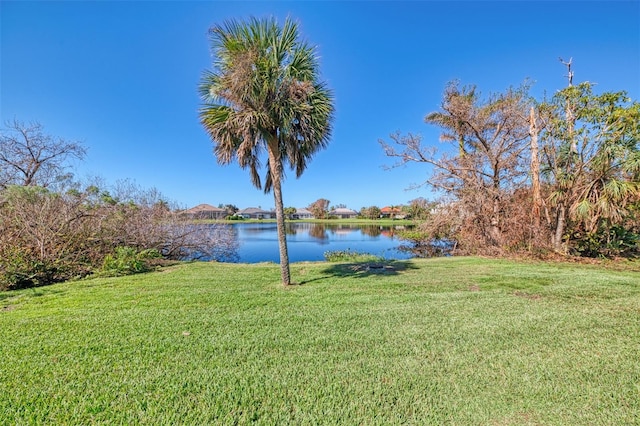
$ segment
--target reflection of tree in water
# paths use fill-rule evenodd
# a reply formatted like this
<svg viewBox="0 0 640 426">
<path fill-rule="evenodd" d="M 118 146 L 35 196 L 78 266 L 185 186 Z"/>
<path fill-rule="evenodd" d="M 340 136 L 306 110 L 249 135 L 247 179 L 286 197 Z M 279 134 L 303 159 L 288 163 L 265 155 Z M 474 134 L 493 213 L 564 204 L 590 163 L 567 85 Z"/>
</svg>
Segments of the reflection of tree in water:
<svg viewBox="0 0 640 426">
<path fill-rule="evenodd" d="M 406 226 L 402 225 L 399 225 L 395 226 L 385 227 L 382 233 L 384 235 L 390 238 L 394 238 L 398 233 L 402 233 L 402 231 L 410 230 L 413 229 L 413 225 Z"/>
<path fill-rule="evenodd" d="M 377 237 L 384 233 L 386 233 L 384 232 L 390 228 L 388 227 L 384 227 L 373 225 L 361 225 L 360 228 L 362 233 L 365 235 L 373 237 Z"/>
<path fill-rule="evenodd" d="M 357 232 L 359 228 L 360 227 L 354 227 L 350 225 L 331 225 L 328 227 L 331 233 L 335 235 L 340 235 L 344 236 L 353 232 Z"/>
<path fill-rule="evenodd" d="M 213 260 L 229 262 L 240 262 L 240 245 L 251 245 L 255 242 L 262 246 L 274 233 L 276 228 L 274 223 L 245 223 L 243 224 L 207 224 L 189 225 L 188 241 L 183 242 L 185 247 L 189 247 L 182 258 L 186 260 Z M 411 226 L 383 226 L 371 224 L 329 224 L 302 222 L 292 222 L 286 224 L 286 231 L 288 235 L 298 235 L 295 240 L 304 242 L 313 241 L 320 245 L 330 245 L 335 241 L 343 241 L 345 236 L 348 241 L 353 232 L 360 241 L 359 231 L 365 236 L 364 240 L 377 239 L 381 236 L 398 238 L 402 228 L 411 229 Z M 410 239 L 405 246 L 400 249 L 415 256 L 424 257 L 447 255 L 449 251 L 447 247 L 431 246 L 426 242 L 420 241 L 420 245 L 409 244 Z"/>
<path fill-rule="evenodd" d="M 404 226 L 383 226 L 371 224 L 372 225 L 362 224 L 314 224 L 312 228 L 314 231 L 309 234 L 315 237 L 323 239 L 327 238 L 326 233 L 327 231 L 333 234 L 346 234 L 359 231 L 364 235 L 372 237 L 378 237 L 381 235 L 391 238 L 395 236 L 395 231 L 408 228 Z"/>
<path fill-rule="evenodd" d="M 247 224 L 247 226 L 243 226 L 243 232 L 247 234 L 262 234 L 266 231 L 272 231 L 277 229 L 276 223 L 269 223 L 261 224 L 257 223 L 255 224 Z"/>
<path fill-rule="evenodd" d="M 321 224 L 312 224 L 310 228 L 309 229 L 309 235 L 315 238 L 321 240 L 325 240 L 329 238 L 326 234 L 326 229 L 325 225 Z"/>
<path fill-rule="evenodd" d="M 298 231 L 299 228 L 295 223 L 287 222 L 285 224 L 285 233 L 288 235 L 296 235 Z"/>
</svg>

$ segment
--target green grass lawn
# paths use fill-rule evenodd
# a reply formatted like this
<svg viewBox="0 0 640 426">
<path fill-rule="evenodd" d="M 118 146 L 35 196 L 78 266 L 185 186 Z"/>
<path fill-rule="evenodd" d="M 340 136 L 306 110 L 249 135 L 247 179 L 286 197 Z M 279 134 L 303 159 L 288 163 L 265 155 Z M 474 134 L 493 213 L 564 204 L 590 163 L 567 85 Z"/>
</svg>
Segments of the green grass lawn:
<svg viewBox="0 0 640 426">
<path fill-rule="evenodd" d="M 305 425 L 328 424 L 365 425 L 381 424 L 531 425 L 546 424 L 587 425 L 640 425 L 640 273 L 593 266 L 463 258 L 447 258 L 387 263 L 371 268 L 361 264 L 301 263 L 292 265 L 293 278 L 301 284 L 284 289 L 279 282 L 279 265 L 195 263 L 178 265 L 145 275 L 84 280 L 29 290 L 0 293 L 0 424 L 224 424 Z"/>
</svg>

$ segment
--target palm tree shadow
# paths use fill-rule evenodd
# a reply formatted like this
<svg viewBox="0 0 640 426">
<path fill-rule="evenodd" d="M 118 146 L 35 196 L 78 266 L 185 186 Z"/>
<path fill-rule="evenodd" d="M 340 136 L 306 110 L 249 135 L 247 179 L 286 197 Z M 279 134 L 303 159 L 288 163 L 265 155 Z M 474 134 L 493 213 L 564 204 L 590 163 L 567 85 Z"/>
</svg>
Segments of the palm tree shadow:
<svg viewBox="0 0 640 426">
<path fill-rule="evenodd" d="M 393 276 L 401 274 L 404 271 L 412 269 L 419 269 L 411 261 L 385 260 L 386 261 L 366 262 L 360 262 L 340 263 L 330 264 L 325 268 L 320 271 L 324 276 L 300 282 L 301 285 L 331 277 L 338 278 L 364 278 L 374 276 Z"/>
</svg>

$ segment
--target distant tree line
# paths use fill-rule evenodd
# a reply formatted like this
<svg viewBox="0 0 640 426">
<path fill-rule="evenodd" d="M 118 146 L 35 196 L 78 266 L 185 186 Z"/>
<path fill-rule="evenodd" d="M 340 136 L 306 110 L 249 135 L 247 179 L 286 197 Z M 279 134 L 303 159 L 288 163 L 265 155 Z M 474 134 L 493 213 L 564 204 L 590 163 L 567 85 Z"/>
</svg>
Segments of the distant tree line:
<svg viewBox="0 0 640 426">
<path fill-rule="evenodd" d="M 399 217 L 416 220 L 425 220 L 430 217 L 431 211 L 437 204 L 424 198 L 420 197 L 409 201 L 408 204 L 394 206 L 386 206 L 392 208 L 394 213 L 386 215 L 380 207 L 374 205 L 366 207 L 362 207 L 358 212 L 358 218 L 375 220 L 384 217 L 389 217 L 393 219 Z M 316 219 L 330 219 L 335 217 L 330 215 L 332 210 L 340 208 L 347 208 L 346 204 L 338 204 L 330 207 L 330 201 L 324 198 L 320 198 L 309 205 L 307 208 Z M 296 213 L 296 209 L 290 206 L 287 210 L 291 216 Z"/>
<path fill-rule="evenodd" d="M 178 259 L 201 255 L 213 256 L 233 249 L 233 239 L 220 228 L 197 229 L 171 208 L 169 202 L 155 189 L 145 190 L 127 180 L 109 186 L 101 182 L 82 183 L 75 181 L 69 170 L 70 160 L 83 158 L 85 150 L 81 143 L 53 137 L 47 134 L 39 123 L 25 123 L 15 120 L 6 124 L 0 135 L 0 289 L 11 289 L 42 285 L 96 273 L 115 275 L 142 271 L 161 259 Z"/>
<path fill-rule="evenodd" d="M 549 98 L 538 101 L 530 96 L 528 84 L 483 98 L 475 86 L 462 86 L 455 80 L 446 87 L 440 109 L 425 116 L 425 122 L 442 128 L 441 140 L 451 147 L 445 152 L 436 151 L 432 143 L 424 144 L 420 136 L 393 134 L 390 142 L 380 141 L 386 155 L 399 161 L 393 166 L 413 162 L 428 164 L 433 171 L 424 182 L 440 192 L 442 196 L 430 219 L 422 225 L 425 239 L 447 239 L 454 242 L 458 252 L 492 254 L 519 251 L 569 254 L 592 257 L 633 256 L 639 254 L 640 216 L 640 104 L 621 92 L 594 93 L 594 84 L 586 82 L 574 85 L 570 61 L 565 63 L 569 72 L 569 85 Z"/>
</svg>

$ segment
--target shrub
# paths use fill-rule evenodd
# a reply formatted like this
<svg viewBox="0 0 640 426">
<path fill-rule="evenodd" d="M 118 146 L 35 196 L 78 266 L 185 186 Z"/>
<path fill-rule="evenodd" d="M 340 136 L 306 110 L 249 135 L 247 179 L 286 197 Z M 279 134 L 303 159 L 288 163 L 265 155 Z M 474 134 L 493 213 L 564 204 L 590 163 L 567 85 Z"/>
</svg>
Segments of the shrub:
<svg viewBox="0 0 640 426">
<path fill-rule="evenodd" d="M 87 234 L 87 215 L 85 211 L 77 209 L 72 195 L 69 199 L 40 187 L 13 187 L 6 188 L 0 195 L 0 281 L 0 290 L 13 289 L 44 285 L 77 276 L 88 270 L 88 265 L 91 254 L 85 250 L 79 250 L 75 247 L 89 248 L 91 252 L 96 245 Z"/>
<path fill-rule="evenodd" d="M 456 247 L 456 241 L 443 237 L 437 238 L 433 238 L 431 234 L 420 228 L 416 230 L 401 230 L 396 235 L 401 239 L 407 241 L 412 245 L 408 246 L 401 246 L 400 249 L 411 253 L 417 257 L 433 257 L 448 256 L 452 254 Z"/>
<path fill-rule="evenodd" d="M 25 251 L 18 247 L 12 247 L 2 251 L 3 262 L 0 266 L 0 290 L 11 290 L 38 286 L 47 284 L 56 281 L 58 274 L 57 268 L 49 263 L 39 259 L 32 254 Z"/>
<path fill-rule="evenodd" d="M 149 249 L 138 251 L 135 248 L 124 246 L 122 247 L 117 247 L 114 255 L 110 254 L 106 256 L 100 269 L 97 275 L 102 276 L 119 276 L 132 274 L 146 272 L 152 269 L 149 261 L 161 257 L 160 253 L 154 249 Z"/>
<path fill-rule="evenodd" d="M 586 232 L 575 232 L 571 237 L 575 253 L 584 257 L 604 257 L 627 256 L 638 252 L 640 241 L 640 235 L 626 229 L 621 226 L 613 226 L 608 229 L 599 229 L 595 232 L 590 233 Z"/>
<path fill-rule="evenodd" d="M 234 236 L 226 227 L 210 226 L 203 227 L 195 226 L 171 209 L 155 190 L 145 191 L 131 185 L 121 184 L 112 194 L 91 184 L 83 191 L 73 187 L 63 192 L 55 192 L 45 188 L 12 186 L 0 191 L 0 290 L 4 290 L 44 285 L 88 275 L 97 271 L 104 274 L 120 275 L 144 271 L 159 254 L 170 260 L 193 258 L 192 253 L 231 252 L 236 248 Z M 121 249 L 114 253 L 114 247 L 134 247 L 134 249 Z"/>
<path fill-rule="evenodd" d="M 333 262 L 379 262 L 384 260 L 384 258 L 380 256 L 372 255 L 374 254 L 359 252 L 348 249 L 346 250 L 327 251 L 323 254 L 326 261 Z"/>
</svg>

